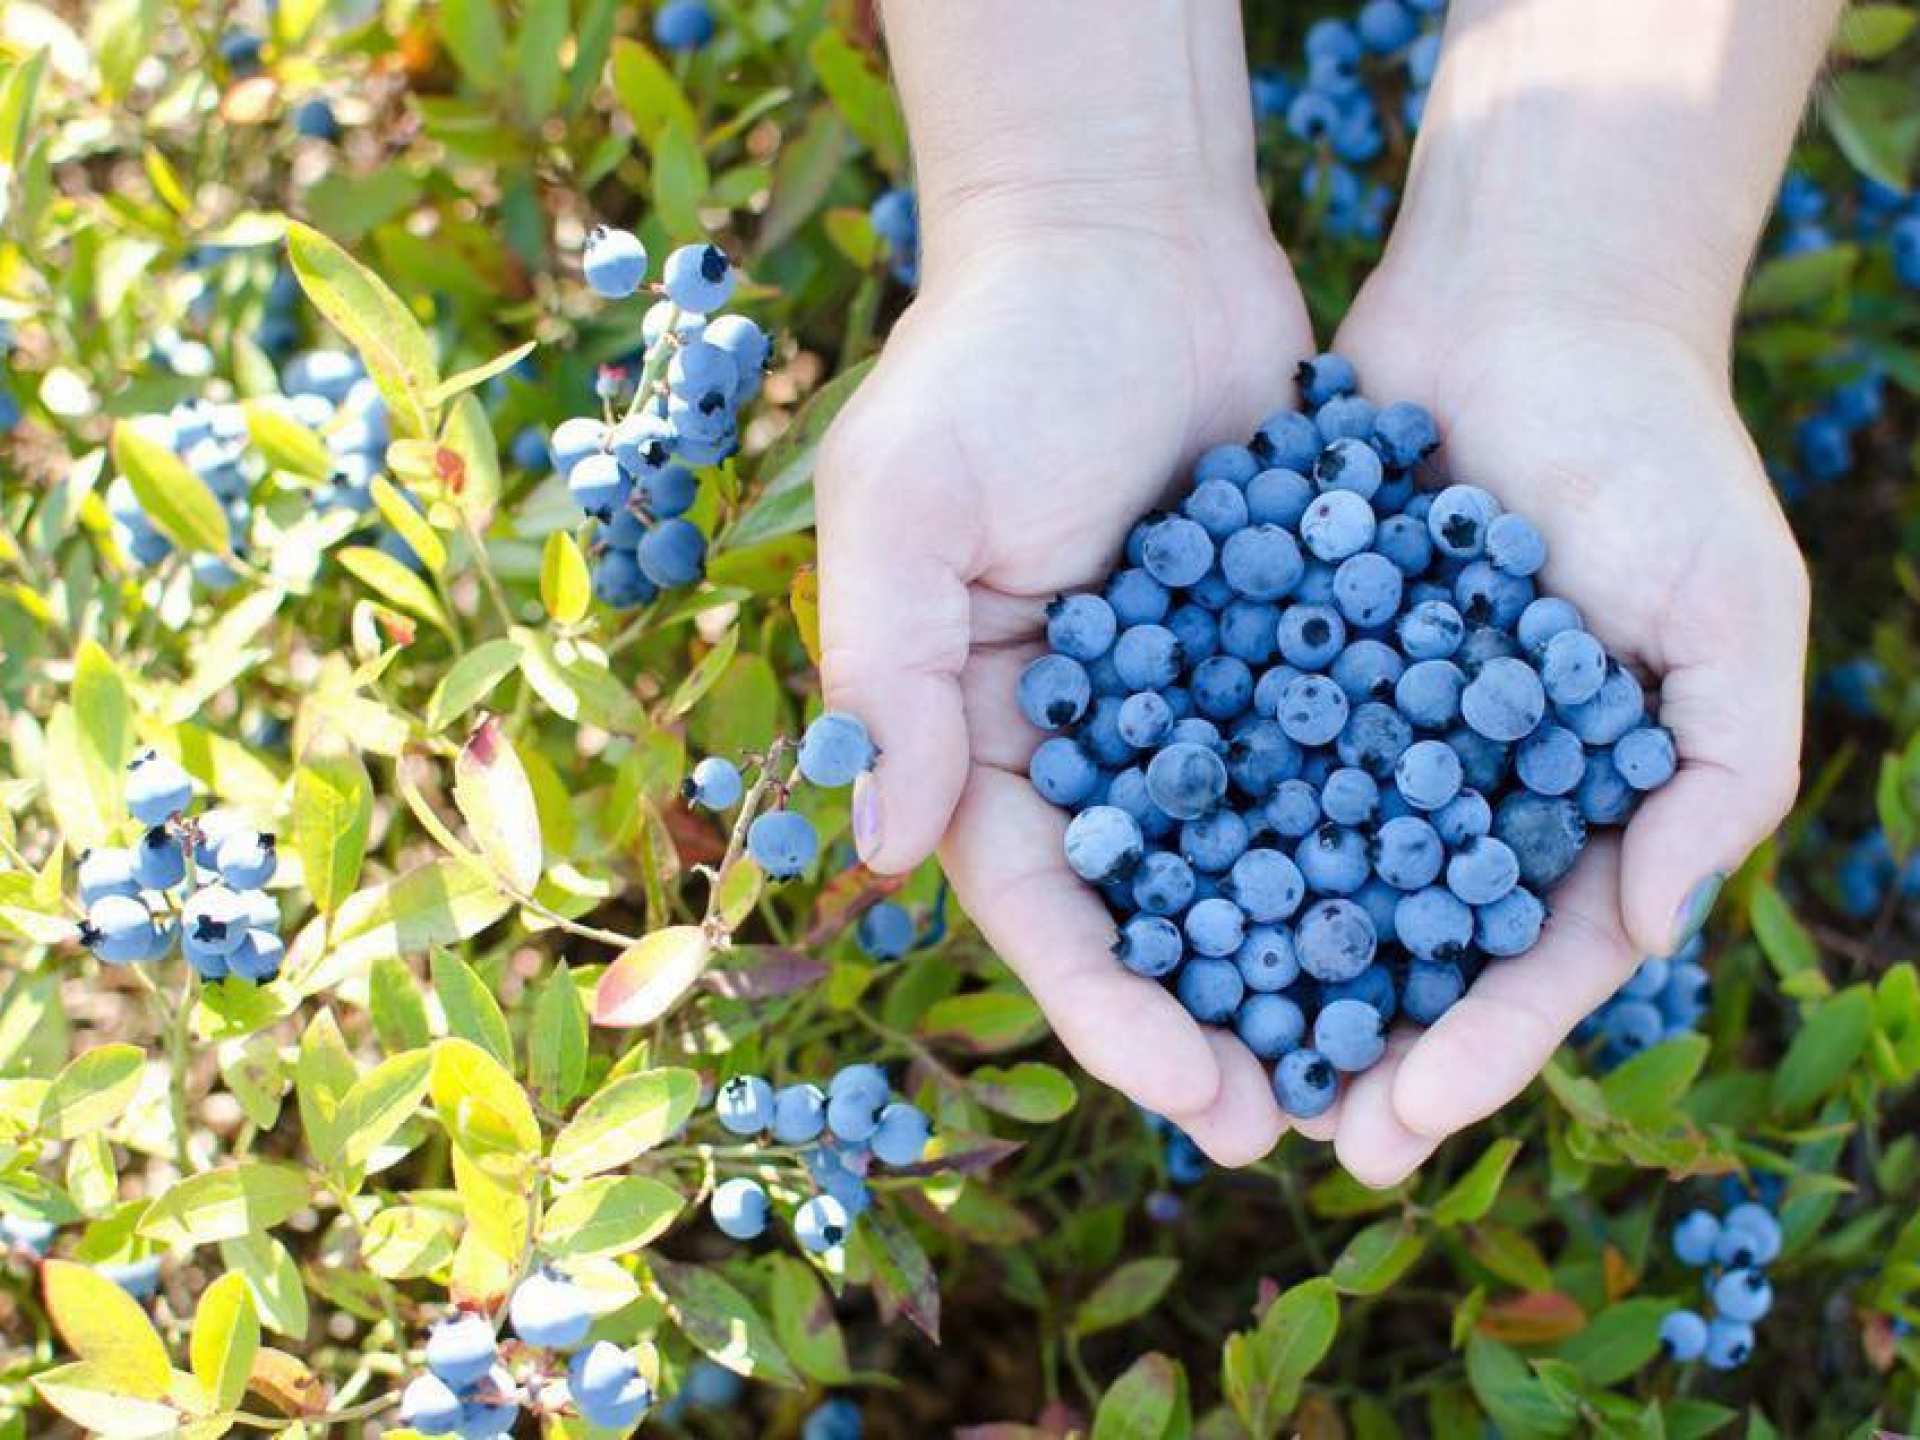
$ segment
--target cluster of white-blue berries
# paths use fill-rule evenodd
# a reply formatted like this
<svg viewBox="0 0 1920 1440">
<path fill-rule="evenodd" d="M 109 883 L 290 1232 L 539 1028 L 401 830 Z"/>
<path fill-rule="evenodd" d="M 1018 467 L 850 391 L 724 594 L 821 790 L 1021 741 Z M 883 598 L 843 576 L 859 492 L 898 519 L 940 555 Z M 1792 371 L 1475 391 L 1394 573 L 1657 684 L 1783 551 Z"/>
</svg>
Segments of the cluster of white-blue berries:
<svg viewBox="0 0 1920 1440">
<path fill-rule="evenodd" d="M 856 1219 L 873 1204 L 867 1177 L 874 1162 L 899 1168 L 919 1162 L 931 1136 L 931 1121 L 922 1110 L 893 1096 L 885 1071 L 871 1063 L 856 1063 L 839 1070 L 824 1089 L 806 1082 L 776 1089 L 760 1076 L 738 1075 L 721 1084 L 713 1107 L 721 1125 L 736 1136 L 770 1139 L 776 1145 L 802 1147 L 802 1160 L 817 1192 L 797 1206 L 791 1220 L 794 1236 L 804 1249 L 817 1255 L 833 1251 L 845 1242 Z M 735 1176 L 717 1185 L 709 1205 L 715 1224 L 726 1236 L 743 1241 L 759 1237 L 769 1224 L 772 1202 L 764 1185 L 750 1176 Z"/>
<path fill-rule="evenodd" d="M 332 474 L 316 497 L 317 508 L 366 515 L 376 508 L 371 489 L 373 479 L 385 470 L 384 459 L 391 433 L 387 404 L 356 354 L 334 349 L 312 349 L 293 355 L 282 368 L 280 376 L 286 414 L 321 437 L 332 459 Z M 396 535 L 383 536 L 382 547 L 397 556 L 411 556 Z"/>
<path fill-rule="evenodd" d="M 1027 720 L 1046 733 L 1028 767 L 1035 789 L 1073 816 L 1064 836 L 1067 864 L 1105 897 L 1120 926 L 1115 953 L 1135 973 L 1164 981 L 1198 1021 L 1231 1027 L 1273 1070 L 1277 1098 L 1296 1117 L 1318 1115 L 1335 1101 L 1341 1074 L 1367 1070 L 1383 1056 L 1390 1021 L 1432 1024 L 1455 1003 L 1488 960 L 1528 952 L 1547 919 L 1543 896 L 1573 868 L 1593 827 L 1625 824 L 1642 794 L 1667 782 L 1677 767 L 1672 736 L 1650 719 L 1641 683 L 1609 655 L 1570 602 L 1537 591 L 1547 545 L 1536 527 L 1473 485 L 1419 488 L 1415 478 L 1441 436 L 1421 406 L 1366 401 L 1348 362 L 1326 354 L 1300 367 L 1304 405 L 1269 415 L 1246 446 L 1219 446 L 1202 456 L 1178 511 L 1145 516 L 1126 538 L 1124 564 L 1100 592 L 1063 596 L 1048 608 L 1049 651 L 1022 671 L 1016 697 Z"/>
<path fill-rule="evenodd" d="M 1671 1358 L 1683 1362 L 1701 1360 L 1713 1370 L 1734 1370 L 1746 1362 L 1755 1347 L 1755 1326 L 1771 1311 L 1774 1295 L 1765 1269 L 1781 1254 L 1782 1234 L 1778 1220 L 1768 1206 L 1757 1199 L 1736 1195 L 1723 1216 L 1699 1207 L 1680 1219 L 1672 1234 L 1672 1250 L 1680 1263 L 1701 1270 L 1710 1313 L 1683 1307 L 1665 1316 L 1659 1334 Z"/>
<path fill-rule="evenodd" d="M 105 964 L 118 965 L 158 961 L 178 948 L 199 975 L 209 982 L 230 977 L 262 984 L 276 978 L 284 953 L 278 904 L 265 888 L 278 866 L 274 836 L 251 827 L 231 812 L 216 810 L 189 817 L 193 782 L 174 760 L 148 749 L 135 758 L 127 772 L 125 795 L 128 811 L 143 831 L 133 845 L 91 848 L 79 858 L 78 880 L 85 917 L 79 928 L 79 940 Z"/>
<path fill-rule="evenodd" d="M 244 558 L 250 549 L 251 491 L 259 470 L 249 451 L 245 412 L 239 404 L 195 401 L 176 406 L 168 414 L 140 416 L 133 423 L 142 435 L 171 449 L 219 501 L 227 521 L 230 549 L 235 556 Z M 175 546 L 146 513 L 127 475 L 117 475 L 110 483 L 104 496 L 116 544 L 138 567 L 153 568 L 173 554 Z M 194 580 L 212 592 L 226 591 L 239 580 L 238 574 L 219 553 L 199 552 L 188 558 Z"/>
<path fill-rule="evenodd" d="M 1705 936 L 1697 935 L 1670 957 L 1647 957 L 1617 992 L 1583 1020 L 1573 1033 L 1576 1041 L 1599 1040 L 1599 1064 L 1609 1069 L 1665 1040 L 1695 1031 L 1708 1011 L 1710 976 L 1701 961 L 1705 951 Z"/>
<path fill-rule="evenodd" d="M 1393 187 L 1360 173 L 1385 151 L 1390 122 L 1410 133 L 1418 128 L 1439 56 L 1445 0 L 1368 0 L 1351 19 L 1327 18 L 1314 23 L 1305 34 L 1305 72 L 1295 78 L 1273 71 L 1260 71 L 1252 80 L 1252 99 L 1258 119 L 1282 117 L 1288 132 L 1317 150 L 1301 179 L 1303 199 L 1324 205 L 1322 225 L 1331 234 L 1379 238 L 1394 200 Z M 1390 80 L 1395 71 L 1404 72 L 1397 85 Z"/>
<path fill-rule="evenodd" d="M 644 317 L 645 358 L 630 396 L 624 371 L 604 370 L 601 377 L 602 414 L 564 420 L 548 439 L 551 460 L 579 507 L 600 526 L 593 549 L 593 586 L 598 599 L 613 608 L 632 608 L 652 600 L 660 591 L 693 584 L 705 574 L 707 538 L 685 515 L 698 496 L 697 468 L 720 464 L 738 449 L 738 409 L 758 395 L 771 347 L 762 329 L 740 315 L 715 313 L 731 298 L 739 277 L 727 254 L 712 244 L 695 244 L 672 251 L 665 263 L 659 299 Z M 639 238 L 627 231 L 602 226 L 591 232 L 582 258 L 586 281 L 598 296 L 616 300 L 631 297 L 646 283 L 649 256 Z"/>
<path fill-rule="evenodd" d="M 455 1310 L 431 1329 L 425 1349 L 426 1370 L 404 1388 L 400 1421 L 423 1436 L 457 1435 L 462 1440 L 491 1440 L 511 1433 L 525 1404 L 550 1414 L 571 1408 L 592 1426 L 617 1431 L 632 1429 L 654 1403 L 654 1392 L 632 1351 L 604 1339 L 582 1349 L 594 1319 L 585 1291 L 559 1270 L 544 1267 L 529 1274 L 515 1288 L 507 1308 L 515 1343 L 502 1347 L 489 1317 L 475 1310 Z M 564 1393 L 547 1382 L 554 1357 L 567 1353 Z"/>
<path fill-rule="evenodd" d="M 813 720 L 803 734 L 796 756 L 796 777 L 822 788 L 837 789 L 852 785 L 859 776 L 872 768 L 879 755 L 863 723 L 850 713 L 828 711 Z M 810 869 L 819 855 L 819 833 L 810 818 L 784 806 L 789 783 L 777 781 L 779 807 L 759 812 L 749 824 L 746 840 L 748 854 L 772 880 L 794 879 Z M 683 797 L 691 804 L 716 813 L 734 809 L 746 795 L 741 767 L 727 757 L 711 756 L 699 761 L 683 784 Z M 897 924 L 890 914 L 875 922 L 875 938 L 888 945 L 897 937 Z"/>
<path fill-rule="evenodd" d="M 910 187 L 894 187 L 885 191 L 872 202 L 869 211 L 869 221 L 882 246 L 890 272 L 899 283 L 909 288 L 917 287 L 919 282 L 920 244 L 919 221 L 916 192 Z"/>
</svg>

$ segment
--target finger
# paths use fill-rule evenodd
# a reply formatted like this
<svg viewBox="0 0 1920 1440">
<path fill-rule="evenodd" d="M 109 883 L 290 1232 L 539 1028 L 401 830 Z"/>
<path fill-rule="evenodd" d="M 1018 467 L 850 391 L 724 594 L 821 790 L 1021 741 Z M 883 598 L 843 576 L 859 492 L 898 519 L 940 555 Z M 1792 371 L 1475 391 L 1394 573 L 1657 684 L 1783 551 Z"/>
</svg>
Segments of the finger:
<svg viewBox="0 0 1920 1440">
<path fill-rule="evenodd" d="M 1211 1108 L 1222 1084 L 1218 1062 L 1199 1026 L 1162 986 L 1127 971 L 1110 952 L 1116 929 L 1098 898 L 1064 864 L 1064 817 L 1035 794 L 1026 778 L 983 765 L 973 769 L 940 855 L 964 908 L 983 935 L 1022 980 L 1062 1041 L 1087 1071 L 1148 1109 L 1169 1116 L 1197 1115 Z"/>
<path fill-rule="evenodd" d="M 1624 838 L 1623 907 L 1629 933 L 1643 954 L 1665 956 L 1682 947 L 1702 926 L 1724 880 L 1754 847 L 1773 832 L 1790 808 L 1798 785 L 1806 626 L 1805 583 L 1796 558 L 1789 554 L 1783 563 L 1787 574 L 1723 580 L 1729 588 L 1695 637 L 1690 652 L 1670 667 L 1662 682 L 1659 720 L 1672 732 L 1681 767 L 1672 781 L 1649 796 L 1628 827 Z"/>
<path fill-rule="evenodd" d="M 1344 1096 L 1338 1096 L 1327 1110 L 1312 1118 L 1301 1118 L 1288 1114 L 1285 1118 L 1292 1129 L 1303 1137 L 1320 1142 L 1332 1142 L 1335 1138 L 1341 1123 L 1344 1101 Z"/>
<path fill-rule="evenodd" d="M 1216 1164 L 1236 1168 L 1254 1163 L 1269 1153 L 1288 1127 L 1274 1097 L 1267 1067 L 1236 1037 L 1220 1030 L 1208 1030 L 1205 1035 L 1219 1069 L 1220 1087 L 1212 1103 L 1200 1112 L 1171 1117 Z"/>
<path fill-rule="evenodd" d="M 1338 1129 L 1334 1138 L 1336 1157 L 1353 1177 L 1370 1188 L 1385 1189 L 1399 1184 L 1432 1154 L 1439 1140 L 1407 1129 L 1394 1109 L 1392 1097 L 1395 1076 L 1417 1039 L 1417 1032 L 1403 1028 L 1391 1033 L 1386 1053 L 1375 1067 L 1353 1078 L 1347 1086 Z"/>
<path fill-rule="evenodd" d="M 1617 989 L 1637 963 L 1637 952 L 1622 931 L 1618 914 L 1619 854 L 1617 842 L 1610 838 L 1594 842 L 1573 873 L 1551 897 L 1552 917 L 1536 948 L 1519 957 L 1493 960 L 1465 996 L 1413 1043 L 1392 1079 L 1392 1107 L 1400 1123 L 1409 1131 L 1437 1141 L 1499 1109 L 1530 1083 L 1578 1021 Z"/>
<path fill-rule="evenodd" d="M 964 526 L 942 523 L 940 511 L 913 503 L 922 486 L 902 482 L 890 492 L 865 478 L 874 473 L 867 461 L 850 471 L 835 446 L 824 463 L 819 505 L 821 662 L 827 705 L 859 715 L 882 753 L 874 770 L 856 783 L 853 804 L 854 841 L 865 864 L 882 873 L 902 873 L 923 861 L 943 834 L 965 783 L 968 747 L 959 678 L 968 651 L 970 628 Z"/>
</svg>

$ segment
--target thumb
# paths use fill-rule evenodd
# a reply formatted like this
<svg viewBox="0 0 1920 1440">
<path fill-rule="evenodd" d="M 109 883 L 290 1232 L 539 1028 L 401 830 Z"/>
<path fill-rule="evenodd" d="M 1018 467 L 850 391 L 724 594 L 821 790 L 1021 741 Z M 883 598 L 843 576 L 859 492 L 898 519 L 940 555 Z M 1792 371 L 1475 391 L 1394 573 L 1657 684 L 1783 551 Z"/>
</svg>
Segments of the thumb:
<svg viewBox="0 0 1920 1440">
<path fill-rule="evenodd" d="M 1740 587 L 1740 599 L 1723 601 L 1727 623 L 1692 663 L 1671 668 L 1662 680 L 1660 720 L 1673 734 L 1680 768 L 1672 781 L 1648 797 L 1623 834 L 1622 901 L 1626 931 L 1643 956 L 1669 956 L 1699 933 L 1727 876 L 1774 831 L 1792 806 L 1798 784 L 1806 620 L 1806 580 L 1796 555 L 1778 569 Z"/>
<path fill-rule="evenodd" d="M 853 836 L 862 861 L 877 872 L 891 874 L 909 871 L 927 857 L 944 834 L 967 779 L 970 752 L 959 678 L 970 648 L 969 594 L 963 575 L 967 527 L 938 496 L 957 492 L 927 483 L 926 472 L 874 462 L 885 451 L 865 443 L 856 432 L 836 431 L 823 449 L 819 493 L 821 663 L 827 705 L 860 716 L 882 753 L 873 771 L 856 782 L 853 798 Z"/>
</svg>

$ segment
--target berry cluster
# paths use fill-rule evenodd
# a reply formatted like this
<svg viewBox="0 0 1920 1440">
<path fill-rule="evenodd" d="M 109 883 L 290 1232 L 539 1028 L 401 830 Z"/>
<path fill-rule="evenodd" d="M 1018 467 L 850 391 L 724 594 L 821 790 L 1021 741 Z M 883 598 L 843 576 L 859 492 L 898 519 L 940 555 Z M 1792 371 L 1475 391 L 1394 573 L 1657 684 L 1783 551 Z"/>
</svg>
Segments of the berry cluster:
<svg viewBox="0 0 1920 1440">
<path fill-rule="evenodd" d="M 795 777 L 826 789 L 847 787 L 874 765 L 878 752 L 861 720 L 849 714 L 829 711 L 814 719 L 803 734 L 796 757 Z M 747 852 L 772 880 L 792 879 L 808 871 L 820 850 L 818 832 L 808 817 L 787 808 L 774 808 L 756 815 L 748 826 Z M 724 757 L 712 756 L 699 761 L 682 787 L 687 802 L 717 813 L 740 804 L 746 790 L 739 766 Z M 874 934 L 884 944 L 895 940 L 894 921 L 883 916 Z M 782 802 L 791 788 L 791 780 L 779 788 Z"/>
<path fill-rule="evenodd" d="M 1896 278 L 1907 288 L 1920 289 L 1920 192 L 1901 192 L 1871 178 L 1858 179 L 1852 203 L 1851 233 L 1854 239 L 1866 245 L 1886 244 Z M 1805 172 L 1794 169 L 1784 177 L 1774 210 L 1782 226 L 1775 252 L 1782 255 L 1808 254 L 1831 249 L 1837 242 L 1827 222 L 1833 206 L 1828 194 Z"/>
<path fill-rule="evenodd" d="M 516 1342 L 503 1351 L 489 1317 L 471 1309 L 452 1312 L 431 1330 L 425 1350 L 426 1372 L 414 1378 L 403 1391 L 400 1421 L 423 1436 L 458 1435 L 463 1440 L 489 1440 L 512 1432 L 524 1403 L 548 1412 L 570 1406 L 592 1426 L 620 1431 L 632 1428 L 653 1404 L 654 1394 L 633 1353 L 607 1340 L 582 1348 L 594 1318 L 584 1291 L 561 1272 L 545 1267 L 523 1278 L 509 1299 L 508 1316 Z M 557 1355 L 573 1351 L 565 1363 L 565 1394 L 548 1383 Z"/>
<path fill-rule="evenodd" d="M 1703 1359 L 1711 1369 L 1736 1370 L 1750 1357 L 1755 1341 L 1755 1326 L 1772 1309 L 1773 1289 L 1764 1269 L 1780 1255 L 1783 1234 L 1773 1211 L 1759 1200 L 1734 1194 L 1723 1217 L 1705 1208 L 1694 1209 L 1679 1221 L 1672 1234 L 1672 1252 L 1684 1265 L 1705 1271 L 1704 1286 L 1712 1310 L 1711 1319 L 1692 1309 L 1679 1309 L 1666 1316 L 1660 1328 L 1660 1337 L 1673 1359 L 1684 1362 Z"/>
<path fill-rule="evenodd" d="M 776 1145 L 803 1147 L 801 1158 L 816 1192 L 797 1206 L 791 1219 L 795 1237 L 805 1250 L 821 1255 L 838 1248 L 873 1201 L 866 1178 L 874 1161 L 900 1168 L 920 1160 L 932 1133 L 929 1116 L 909 1102 L 893 1099 L 886 1074 L 877 1064 L 857 1063 L 837 1071 L 824 1090 L 810 1083 L 791 1084 L 776 1090 L 761 1076 L 737 1075 L 718 1088 L 714 1110 L 724 1129 L 743 1137 L 770 1137 Z M 758 1180 L 738 1175 L 717 1185 L 709 1205 L 715 1224 L 725 1235 L 745 1242 L 766 1231 L 772 1200 Z"/>
<path fill-rule="evenodd" d="M 579 507 L 599 524 L 592 581 L 599 600 L 615 609 L 645 604 L 663 590 L 697 583 L 705 573 L 707 538 L 685 515 L 698 497 L 694 468 L 720 464 L 738 449 L 737 409 L 758 394 L 771 345 L 761 328 L 742 316 L 713 314 L 732 297 L 738 275 L 723 250 L 702 243 L 679 248 L 666 258 L 659 300 L 644 316 L 645 360 L 623 416 L 615 418 L 615 404 L 625 396 L 625 371 L 601 371 L 602 415 L 573 417 L 557 426 L 549 440 L 551 460 Z M 646 281 L 649 255 L 633 233 L 602 226 L 591 232 L 583 256 L 584 277 L 597 295 L 614 300 L 632 297 Z"/>
<path fill-rule="evenodd" d="M 176 762 L 149 749 L 136 757 L 127 771 L 126 803 L 143 832 L 133 846 L 89 849 L 77 866 L 81 899 L 86 911 L 79 938 L 103 963 L 118 965 L 161 960 L 177 946 L 202 979 L 236 978 L 263 984 L 277 977 L 285 946 L 278 932 L 279 906 L 265 889 L 277 866 L 274 836 L 249 827 L 231 812 L 216 810 L 194 817 L 185 814 L 192 797 L 191 779 Z"/>
<path fill-rule="evenodd" d="M 1896 888 L 1901 896 L 1909 899 L 1920 898 L 1920 851 L 1908 856 L 1903 863 L 1897 859 L 1884 829 L 1876 826 L 1863 834 L 1846 849 L 1837 868 L 1836 877 L 1841 908 L 1853 918 L 1865 920 L 1877 916 L 1886 903 L 1890 892 Z"/>
<path fill-rule="evenodd" d="M 1433 417 L 1412 403 L 1377 407 L 1359 396 L 1352 366 L 1328 354 L 1301 367 L 1299 389 L 1310 409 L 1271 414 L 1246 446 L 1220 446 L 1201 457 L 1181 510 L 1142 518 L 1104 592 L 1063 596 L 1047 610 L 1050 652 L 1022 671 L 1017 699 L 1029 722 L 1046 732 L 1028 771 L 1042 796 L 1072 813 L 1064 848 L 1073 872 L 1099 888 L 1121 925 L 1116 954 L 1134 972 L 1165 981 L 1199 1021 L 1233 1026 L 1256 1055 L 1275 1063 L 1274 1088 L 1288 1112 L 1311 1117 L 1333 1104 L 1340 1076 L 1375 1064 L 1394 1016 L 1430 1025 L 1460 997 L 1487 959 L 1527 952 L 1547 917 L 1541 897 L 1574 866 L 1592 825 L 1617 825 L 1676 769 L 1672 736 L 1649 720 L 1641 684 L 1610 657 L 1571 603 L 1536 593 L 1547 547 L 1534 526 L 1470 484 L 1417 491 L 1414 471 L 1440 441 Z"/>
<path fill-rule="evenodd" d="M 382 472 L 390 434 L 388 407 L 356 354 L 339 350 L 315 349 L 294 354 L 281 369 L 281 384 L 288 415 L 322 437 L 333 460 L 333 474 L 317 498 L 318 508 L 366 515 L 376 508 L 370 484 Z M 412 553 L 394 532 L 384 534 L 379 545 L 397 558 L 413 560 Z"/>
<path fill-rule="evenodd" d="M 249 549 L 252 482 L 245 415 L 241 406 L 232 403 L 212 404 L 198 401 L 179 405 L 167 414 L 142 416 L 134 422 L 144 436 L 171 449 L 218 499 L 227 517 L 230 547 L 234 555 L 244 557 Z M 105 497 L 116 543 L 138 567 L 151 568 L 168 558 L 175 548 L 146 513 L 127 476 L 117 475 L 109 485 Z M 238 581 L 238 574 L 220 555 L 198 552 L 189 559 L 194 579 L 211 592 L 225 591 Z"/>
<path fill-rule="evenodd" d="M 919 282 L 920 244 L 917 199 L 914 189 L 896 186 L 887 190 L 874 200 L 869 210 L 870 224 L 883 245 L 891 274 L 903 287 L 916 288 Z"/>
<path fill-rule="evenodd" d="M 1395 196 L 1389 184 L 1364 179 L 1358 170 L 1379 158 L 1387 146 L 1386 113 L 1395 113 L 1406 132 L 1417 131 L 1439 57 L 1445 0 L 1368 0 L 1351 20 L 1328 17 L 1309 26 L 1304 42 L 1305 72 L 1297 81 L 1273 72 L 1260 72 L 1252 81 L 1253 102 L 1257 118 L 1283 117 L 1289 133 L 1316 149 L 1316 157 L 1302 175 L 1303 199 L 1325 203 L 1322 224 L 1329 233 L 1375 239 L 1381 235 Z M 1389 82 L 1395 69 L 1405 72 L 1397 86 Z"/>
<path fill-rule="evenodd" d="M 1582 1021 L 1573 1034 L 1578 1041 L 1600 1040 L 1599 1063 L 1609 1069 L 1663 1041 L 1694 1031 L 1707 1012 L 1710 978 L 1701 961 L 1705 948 L 1705 937 L 1697 935 L 1671 957 L 1647 957 L 1620 989 Z"/>
</svg>

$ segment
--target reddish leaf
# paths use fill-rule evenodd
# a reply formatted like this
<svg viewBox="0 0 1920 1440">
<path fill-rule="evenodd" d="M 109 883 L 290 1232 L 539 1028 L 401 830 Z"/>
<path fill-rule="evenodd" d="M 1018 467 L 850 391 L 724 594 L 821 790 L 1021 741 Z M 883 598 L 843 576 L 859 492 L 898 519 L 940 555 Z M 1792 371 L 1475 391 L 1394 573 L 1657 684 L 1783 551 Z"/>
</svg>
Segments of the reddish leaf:
<svg viewBox="0 0 1920 1440">
<path fill-rule="evenodd" d="M 1542 1345 L 1564 1340 L 1584 1329 L 1587 1323 L 1587 1315 L 1573 1298 L 1558 1292 L 1533 1292 L 1488 1304 L 1478 1323 L 1478 1330 L 1492 1339 L 1514 1345 Z"/>
</svg>

